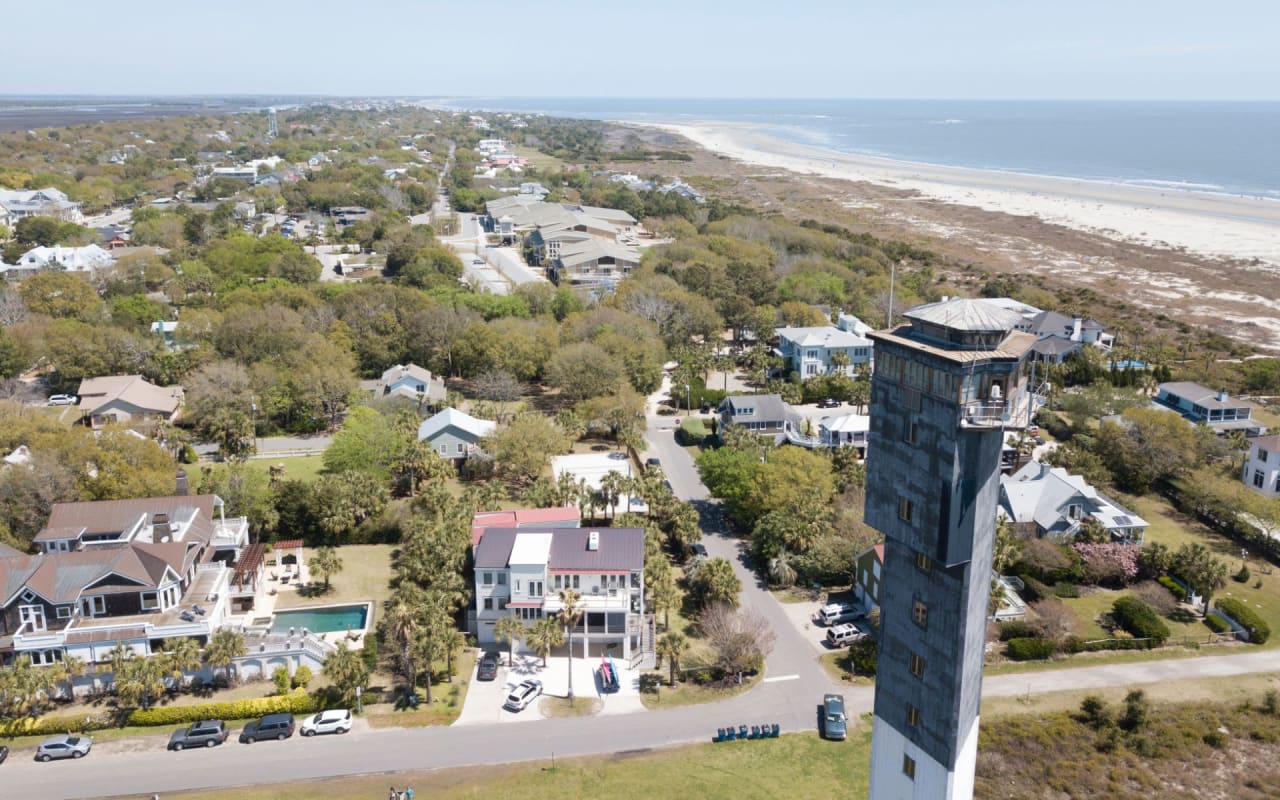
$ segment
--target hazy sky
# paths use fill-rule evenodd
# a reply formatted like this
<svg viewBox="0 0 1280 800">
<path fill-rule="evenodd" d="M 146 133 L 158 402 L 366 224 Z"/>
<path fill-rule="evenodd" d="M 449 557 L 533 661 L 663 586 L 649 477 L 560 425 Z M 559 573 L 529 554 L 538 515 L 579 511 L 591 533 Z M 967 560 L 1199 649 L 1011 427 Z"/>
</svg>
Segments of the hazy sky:
<svg viewBox="0 0 1280 800">
<path fill-rule="evenodd" d="M 2 16 L 8 68 L 0 72 L 0 94 L 78 93 L 163 94 L 264 93 L 449 96 L 485 95 L 766 97 L 1280 99 L 1280 3 L 1275 0 L 1075 0 L 1052 2 L 1037 0 L 801 0 L 657 0 L 624 4 L 615 0 L 490 0 L 483 2 L 423 0 L 304 0 L 300 2 L 153 0 L 9 2 Z"/>
</svg>

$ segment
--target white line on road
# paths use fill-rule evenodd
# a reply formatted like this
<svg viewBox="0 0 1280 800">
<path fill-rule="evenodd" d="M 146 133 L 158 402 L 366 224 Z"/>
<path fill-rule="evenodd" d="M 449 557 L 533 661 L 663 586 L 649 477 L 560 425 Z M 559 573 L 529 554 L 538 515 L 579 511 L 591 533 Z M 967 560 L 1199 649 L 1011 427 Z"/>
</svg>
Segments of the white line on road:
<svg viewBox="0 0 1280 800">
<path fill-rule="evenodd" d="M 777 676 L 763 679 L 762 683 L 780 682 L 785 681 L 798 680 L 800 676 L 797 674 L 790 674 L 792 675 Z"/>
</svg>

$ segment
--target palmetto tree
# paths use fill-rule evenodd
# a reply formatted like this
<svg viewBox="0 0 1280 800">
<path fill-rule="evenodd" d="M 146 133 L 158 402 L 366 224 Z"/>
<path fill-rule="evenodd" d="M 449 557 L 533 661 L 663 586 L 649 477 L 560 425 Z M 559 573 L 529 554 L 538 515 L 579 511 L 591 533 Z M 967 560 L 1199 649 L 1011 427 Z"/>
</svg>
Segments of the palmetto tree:
<svg viewBox="0 0 1280 800">
<path fill-rule="evenodd" d="M 673 687 L 676 683 L 680 660 L 689 648 L 689 643 L 685 636 L 678 632 L 667 632 L 657 640 L 656 649 L 658 655 L 668 660 L 670 671 L 670 683 Z"/>
<path fill-rule="evenodd" d="M 308 563 L 308 568 L 312 574 L 320 576 L 323 580 L 323 590 L 326 594 L 330 589 L 330 577 L 343 569 L 343 563 L 335 548 L 331 547 L 319 547 Z"/>
<path fill-rule="evenodd" d="M 230 680 L 230 665 L 234 659 L 247 653 L 247 649 L 243 635 L 236 631 L 229 628 L 220 628 L 211 636 L 205 652 L 207 662 L 216 669 L 225 669 L 229 684 Z"/>
<path fill-rule="evenodd" d="M 323 673 L 341 693 L 343 703 L 348 705 L 353 704 L 357 688 L 363 688 L 368 682 L 369 671 L 360 653 L 349 649 L 344 641 L 340 641 L 336 650 L 329 654 L 323 665 Z"/>
<path fill-rule="evenodd" d="M 184 686 L 187 673 L 197 670 L 201 667 L 203 660 L 199 645 L 196 640 L 189 637 L 173 637 L 163 641 L 161 648 L 164 652 L 167 670 L 176 687 L 180 688 Z"/>
<path fill-rule="evenodd" d="M 416 671 L 411 649 L 417 631 L 421 624 L 421 608 L 425 599 L 422 591 L 417 585 L 410 582 L 402 582 L 392 597 L 387 603 L 383 620 L 383 629 L 390 641 L 399 646 L 400 670 L 405 679 L 407 690 L 411 692 L 416 684 Z"/>
<path fill-rule="evenodd" d="M 611 516 L 616 516 L 616 507 L 627 488 L 627 479 L 618 472 L 610 471 L 601 478 L 601 494 L 605 505 Z"/>
<path fill-rule="evenodd" d="M 506 641 L 508 649 L 508 664 L 513 664 L 513 652 L 515 639 L 524 638 L 530 633 L 520 618 L 513 614 L 502 617 L 498 620 L 494 629 L 495 638 L 500 642 Z"/>
<path fill-rule="evenodd" d="M 541 658 L 543 667 L 547 666 L 547 658 L 551 651 L 565 641 L 563 629 L 559 620 L 555 617 L 544 617 L 536 622 L 527 634 L 527 639 L 537 655 Z"/>
<path fill-rule="evenodd" d="M 569 668 L 568 695 L 571 704 L 574 699 L 572 672 L 573 650 L 572 633 L 583 612 L 581 606 L 581 594 L 572 589 L 563 589 L 559 594 L 562 608 L 558 615 L 560 622 L 565 627 L 568 646 L 568 664 Z"/>
</svg>

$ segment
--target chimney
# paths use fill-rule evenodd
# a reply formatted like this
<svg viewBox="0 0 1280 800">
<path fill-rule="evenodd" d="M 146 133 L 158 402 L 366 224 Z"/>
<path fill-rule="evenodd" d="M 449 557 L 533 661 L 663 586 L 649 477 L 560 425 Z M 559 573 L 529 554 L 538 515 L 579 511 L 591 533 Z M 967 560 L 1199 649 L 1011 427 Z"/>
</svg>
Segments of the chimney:
<svg viewBox="0 0 1280 800">
<path fill-rule="evenodd" d="M 1220 402 L 1224 402 L 1228 400 L 1228 394 L 1226 389 L 1222 387 L 1219 391 L 1217 395 L 1217 400 Z"/>
<path fill-rule="evenodd" d="M 1081 316 L 1075 315 L 1072 321 L 1072 328 L 1071 341 L 1082 341 L 1082 326 L 1083 320 Z"/>
<path fill-rule="evenodd" d="M 599 547 L 599 531 L 593 530 L 589 532 L 587 547 L 588 551 L 598 551 Z"/>
<path fill-rule="evenodd" d="M 190 489 L 187 474 L 184 469 L 179 469 L 176 474 L 175 496 L 190 496 Z"/>
</svg>

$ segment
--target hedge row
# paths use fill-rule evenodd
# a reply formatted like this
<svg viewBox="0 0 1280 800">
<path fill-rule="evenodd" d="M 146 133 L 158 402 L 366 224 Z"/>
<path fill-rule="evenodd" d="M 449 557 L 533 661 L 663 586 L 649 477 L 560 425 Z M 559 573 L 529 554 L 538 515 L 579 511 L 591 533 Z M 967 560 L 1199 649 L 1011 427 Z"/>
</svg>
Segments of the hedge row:
<svg viewBox="0 0 1280 800">
<path fill-rule="evenodd" d="M 1180 583 L 1171 577 L 1167 576 L 1162 576 L 1157 579 L 1159 583 L 1173 593 L 1176 599 L 1181 602 L 1186 602 L 1188 599 L 1188 593 L 1185 587 Z"/>
<path fill-rule="evenodd" d="M 1225 633 L 1232 630 L 1231 625 L 1215 613 L 1211 612 L 1205 616 L 1205 622 L 1208 627 L 1216 633 Z"/>
<path fill-rule="evenodd" d="M 682 422 L 676 433 L 678 443 L 685 445 L 701 445 L 708 435 L 708 431 L 702 419 L 698 417 L 687 417 Z"/>
<path fill-rule="evenodd" d="M 187 724 L 207 719 L 235 720 L 256 718 L 267 714 L 285 712 L 305 715 L 322 709 L 323 703 L 300 689 L 287 695 L 186 706 L 170 706 L 134 710 L 121 722 L 115 714 L 107 713 L 87 716 L 22 718 L 0 723 L 0 738 L 10 738 L 19 736 L 52 735 L 74 732 L 84 733 L 121 726 L 163 726 Z"/>
<path fill-rule="evenodd" d="M 1054 653 L 1054 644 L 1048 640 L 1037 637 L 1020 637 L 1011 639 L 1007 643 L 1007 651 L 1010 658 L 1017 661 L 1040 660 L 1049 658 Z"/>
<path fill-rule="evenodd" d="M 1024 620 L 1012 620 L 999 624 L 998 633 L 1000 641 L 1007 642 L 1013 639 L 1020 638 L 1036 637 L 1038 633 L 1034 627 Z"/>
<path fill-rule="evenodd" d="M 235 720 L 254 718 L 268 714 L 285 712 L 297 714 L 311 713 L 320 710 L 321 703 L 303 690 L 297 690 L 290 694 L 193 706 L 169 706 L 133 711 L 127 719 L 126 725 L 147 726 L 185 724 L 208 719 Z"/>
<path fill-rule="evenodd" d="M 1063 652 L 1072 653 L 1120 650 L 1138 650 L 1153 649 L 1160 646 L 1162 642 L 1145 639 L 1132 639 L 1116 638 L 1101 640 L 1087 641 L 1077 637 L 1069 637 L 1063 646 Z"/>
<path fill-rule="evenodd" d="M 1125 596 L 1116 600 L 1112 609 L 1112 616 L 1119 626 L 1136 638 L 1149 638 L 1161 643 L 1171 635 L 1169 629 L 1149 605 L 1134 597 Z"/>
<path fill-rule="evenodd" d="M 1030 602 L 1046 599 L 1051 597 L 1068 598 L 1075 598 L 1080 596 L 1079 585 L 1066 581 L 1060 582 L 1049 585 L 1025 573 L 1020 576 L 1025 588 L 1022 593 L 1023 597 Z"/>
<path fill-rule="evenodd" d="M 1216 600 L 1216 608 L 1233 620 L 1247 631 L 1250 643 L 1263 644 L 1269 639 L 1270 631 L 1268 624 L 1252 609 L 1238 599 L 1229 597 Z"/>
</svg>

